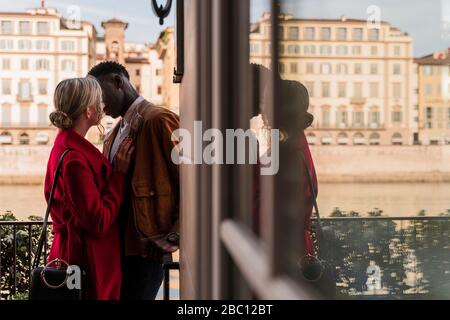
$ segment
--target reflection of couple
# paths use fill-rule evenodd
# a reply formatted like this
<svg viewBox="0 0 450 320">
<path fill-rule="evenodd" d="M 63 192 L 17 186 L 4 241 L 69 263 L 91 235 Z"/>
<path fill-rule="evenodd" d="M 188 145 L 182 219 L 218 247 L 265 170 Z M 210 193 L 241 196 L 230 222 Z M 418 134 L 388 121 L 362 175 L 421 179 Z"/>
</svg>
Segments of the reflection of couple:
<svg viewBox="0 0 450 320">
<path fill-rule="evenodd" d="M 108 61 L 95 66 L 86 78 L 64 80 L 56 88 L 54 99 L 55 110 L 50 116 L 50 120 L 59 130 L 49 159 L 45 183 L 45 196 L 48 201 L 56 167 L 63 151 L 71 149 L 63 161 L 61 176 L 58 181 L 51 210 L 54 238 L 48 260 L 61 259 L 72 265 L 79 265 L 86 273 L 85 298 L 110 300 L 127 299 L 154 299 L 162 282 L 163 276 L 162 260 L 164 255 L 178 250 L 179 186 L 179 169 L 171 160 L 170 154 L 174 145 L 170 136 L 179 126 L 178 116 L 168 110 L 154 106 L 139 95 L 130 83 L 128 72 L 121 64 Z M 123 118 L 105 140 L 103 155 L 89 142 L 84 138 L 90 128 L 100 124 L 102 111 L 115 118 Z"/>
</svg>

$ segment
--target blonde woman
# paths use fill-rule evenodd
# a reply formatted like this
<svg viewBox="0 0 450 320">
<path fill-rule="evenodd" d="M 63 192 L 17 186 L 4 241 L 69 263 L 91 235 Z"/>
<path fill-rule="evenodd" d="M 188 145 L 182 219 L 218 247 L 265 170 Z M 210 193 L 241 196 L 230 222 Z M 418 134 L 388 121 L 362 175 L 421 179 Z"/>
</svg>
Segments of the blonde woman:
<svg viewBox="0 0 450 320">
<path fill-rule="evenodd" d="M 97 148 L 84 138 L 90 128 L 99 124 L 102 116 L 102 89 L 94 77 L 63 80 L 57 87 L 54 96 L 55 111 L 50 114 L 51 123 L 59 129 L 48 163 L 45 181 L 45 196 L 48 201 L 54 178 L 54 173 L 61 155 L 67 150 L 71 149 L 64 158 L 60 177 L 57 182 L 50 214 L 52 219 L 54 236 L 48 260 L 61 259 L 72 265 L 80 266 L 82 270 L 86 271 L 85 298 L 97 300 L 120 300 L 121 279 L 120 245 L 117 218 L 123 199 L 126 174 L 134 148 L 131 139 L 126 139 L 121 145 L 112 166 Z"/>
</svg>

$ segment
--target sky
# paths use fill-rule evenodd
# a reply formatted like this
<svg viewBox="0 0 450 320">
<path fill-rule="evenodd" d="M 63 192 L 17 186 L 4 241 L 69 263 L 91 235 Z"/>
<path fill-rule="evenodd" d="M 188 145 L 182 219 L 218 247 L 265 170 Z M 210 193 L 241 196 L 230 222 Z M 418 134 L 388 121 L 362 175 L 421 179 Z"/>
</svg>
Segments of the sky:
<svg viewBox="0 0 450 320">
<path fill-rule="evenodd" d="M 380 10 L 381 20 L 386 21 L 403 31 L 408 32 L 414 39 L 414 53 L 416 57 L 421 56 L 450 47 L 450 0 L 282 0 L 282 11 L 292 14 L 296 17 L 303 18 L 338 18 L 343 15 L 349 18 L 368 19 L 367 8 L 372 5 L 378 6 Z M 156 17 L 153 13 L 150 0 L 47 0 L 45 4 L 49 7 L 56 7 L 63 15 L 68 16 L 68 8 L 74 5 L 80 7 L 82 20 L 86 20 L 94 23 L 99 33 L 103 33 L 101 22 L 114 17 L 128 22 L 129 26 L 126 35 L 126 41 L 148 43 L 155 42 L 163 28 L 174 25 L 174 18 L 175 6 L 172 10 L 164 25 L 160 26 Z M 40 6 L 40 0 L 0 0 L 0 11 L 23 11 L 28 8 Z M 268 11 L 270 0 L 251 0 L 251 20 L 256 20 L 262 13 Z M 162 3 L 166 0 L 158 0 L 158 3 Z M 447 22 L 447 26 L 443 27 L 443 22 Z"/>
</svg>

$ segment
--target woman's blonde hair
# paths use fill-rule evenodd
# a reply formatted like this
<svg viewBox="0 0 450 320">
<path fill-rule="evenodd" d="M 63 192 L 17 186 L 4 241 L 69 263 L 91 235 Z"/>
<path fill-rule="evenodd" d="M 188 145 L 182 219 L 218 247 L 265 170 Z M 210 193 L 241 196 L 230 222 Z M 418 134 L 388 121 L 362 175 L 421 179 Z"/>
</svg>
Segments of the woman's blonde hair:
<svg viewBox="0 0 450 320">
<path fill-rule="evenodd" d="M 91 76 L 88 76 L 84 78 L 74 78 L 61 81 L 55 89 L 54 100 L 55 111 L 51 113 L 49 117 L 52 124 L 56 127 L 62 129 L 68 129 L 73 127 L 75 122 L 86 109 L 91 106 L 98 108 L 97 111 L 101 114 L 102 110 L 101 106 L 102 100 L 102 90 L 99 84 L 95 78 Z"/>
</svg>

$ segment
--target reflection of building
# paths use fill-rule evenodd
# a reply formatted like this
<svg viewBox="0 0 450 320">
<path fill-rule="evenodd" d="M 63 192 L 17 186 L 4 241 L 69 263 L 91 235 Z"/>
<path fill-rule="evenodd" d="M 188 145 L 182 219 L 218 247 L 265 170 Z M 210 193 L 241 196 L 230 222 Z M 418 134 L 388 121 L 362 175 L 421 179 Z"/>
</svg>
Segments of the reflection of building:
<svg viewBox="0 0 450 320">
<path fill-rule="evenodd" d="M 63 79 L 74 77 L 84 76 L 95 62 L 95 42 L 96 30 L 92 24 L 85 22 L 75 22 L 67 20 L 54 9 L 43 7 L 36 9 L 31 9 L 26 12 L 12 13 L 0 12 L 0 91 L 0 144 L 48 144 L 56 134 L 56 130 L 50 127 L 48 116 L 53 108 L 53 94 L 55 86 Z"/>
<path fill-rule="evenodd" d="M 419 113 L 420 141 L 424 144 L 450 144 L 450 48 L 442 52 L 437 52 L 415 60 L 418 65 L 419 79 Z"/>
<path fill-rule="evenodd" d="M 413 64 L 412 41 L 411 37 L 385 22 L 381 23 L 380 29 L 367 29 L 367 21 L 343 18 L 339 20 L 317 19 L 296 19 L 288 15 L 281 15 L 279 30 L 280 42 L 279 46 L 280 56 L 279 70 L 283 78 L 300 81 L 307 87 L 310 95 L 310 111 L 315 117 L 313 128 L 309 130 L 308 139 L 313 144 L 365 145 L 370 144 L 412 144 L 417 132 L 417 101 L 416 91 L 417 75 Z M 268 66 L 270 59 L 270 16 L 266 14 L 253 26 L 250 38 L 251 61 Z"/>
<path fill-rule="evenodd" d="M 159 53 L 163 68 L 162 71 L 162 75 L 163 83 L 162 87 L 163 103 L 162 105 L 167 108 L 178 114 L 179 114 L 179 84 L 173 84 L 173 75 L 175 66 L 176 56 L 175 49 L 175 45 L 174 28 L 167 28 L 161 33 L 156 45 L 156 47 Z"/>
</svg>

